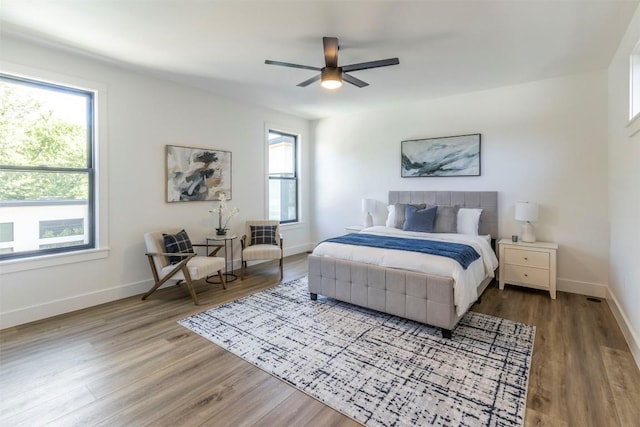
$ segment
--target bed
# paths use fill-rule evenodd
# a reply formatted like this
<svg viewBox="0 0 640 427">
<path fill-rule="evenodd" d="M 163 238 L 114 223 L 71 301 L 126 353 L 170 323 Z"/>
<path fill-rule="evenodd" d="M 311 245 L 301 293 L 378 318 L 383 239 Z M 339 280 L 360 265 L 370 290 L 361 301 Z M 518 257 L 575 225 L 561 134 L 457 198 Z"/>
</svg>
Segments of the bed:
<svg viewBox="0 0 640 427">
<path fill-rule="evenodd" d="M 404 239 L 421 239 L 456 242 L 473 248 L 479 256 L 465 268 L 454 260 L 437 255 L 402 251 L 398 249 L 365 247 L 337 242 L 320 242 L 309 256 L 308 283 L 311 299 L 321 295 L 360 306 L 410 319 L 441 328 L 443 336 L 448 338 L 458 322 L 494 278 L 498 263 L 494 250 L 498 232 L 498 217 L 497 192 L 409 191 L 390 191 L 388 195 L 388 206 L 418 205 L 465 208 L 465 212 L 481 209 L 477 227 L 477 235 L 453 233 L 423 233 L 398 229 L 398 222 L 394 225 L 391 217 L 387 222 L 387 226 L 378 226 L 364 229 L 359 233 L 379 236 L 400 237 L 399 242 L 410 242 Z M 358 235 L 351 239 L 365 239 L 371 237 Z"/>
</svg>

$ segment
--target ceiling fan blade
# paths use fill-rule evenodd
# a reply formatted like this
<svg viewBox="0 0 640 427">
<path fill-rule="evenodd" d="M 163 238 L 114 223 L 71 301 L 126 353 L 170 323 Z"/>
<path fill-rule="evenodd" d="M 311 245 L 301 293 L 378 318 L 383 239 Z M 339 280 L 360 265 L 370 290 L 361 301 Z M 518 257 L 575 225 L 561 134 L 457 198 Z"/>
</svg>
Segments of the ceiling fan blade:
<svg viewBox="0 0 640 427">
<path fill-rule="evenodd" d="M 323 41 L 325 61 L 326 67 L 334 68 L 338 66 L 338 52 L 339 48 L 338 43 L 338 39 L 335 37 L 323 37 Z"/>
<path fill-rule="evenodd" d="M 321 79 L 321 75 L 317 75 L 313 77 L 298 84 L 297 86 L 300 87 L 305 87 L 312 83 L 313 83 L 320 80 Z"/>
<path fill-rule="evenodd" d="M 399 58 L 391 58 L 387 59 L 367 62 L 342 66 L 343 72 L 348 72 L 366 69 L 381 67 L 395 65 L 399 64 Z"/>
<path fill-rule="evenodd" d="M 347 82 L 360 88 L 368 86 L 369 84 L 359 79 L 347 74 L 343 72 L 342 75 L 343 80 Z"/>
<path fill-rule="evenodd" d="M 321 68 L 310 66 L 295 64 L 277 61 L 267 60 L 265 60 L 265 64 L 281 66 L 288 67 L 304 69 L 319 71 L 321 70 Z"/>
</svg>

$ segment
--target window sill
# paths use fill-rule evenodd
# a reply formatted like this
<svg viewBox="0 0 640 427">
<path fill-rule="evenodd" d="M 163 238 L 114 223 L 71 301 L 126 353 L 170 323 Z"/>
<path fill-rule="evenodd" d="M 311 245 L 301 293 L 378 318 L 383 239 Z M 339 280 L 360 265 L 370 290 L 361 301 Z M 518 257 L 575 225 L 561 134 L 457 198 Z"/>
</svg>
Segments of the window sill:
<svg viewBox="0 0 640 427">
<path fill-rule="evenodd" d="M 302 228 L 304 227 L 304 223 L 302 222 L 297 222 L 293 223 L 283 224 L 280 225 L 280 229 L 283 231 L 289 230 Z"/>
<path fill-rule="evenodd" d="M 107 258 L 109 254 L 109 248 L 91 249 L 90 250 L 44 256 L 20 259 L 9 260 L 0 262 L 0 274 L 13 273 L 29 270 L 45 268 L 75 263 L 90 261 Z"/>
</svg>

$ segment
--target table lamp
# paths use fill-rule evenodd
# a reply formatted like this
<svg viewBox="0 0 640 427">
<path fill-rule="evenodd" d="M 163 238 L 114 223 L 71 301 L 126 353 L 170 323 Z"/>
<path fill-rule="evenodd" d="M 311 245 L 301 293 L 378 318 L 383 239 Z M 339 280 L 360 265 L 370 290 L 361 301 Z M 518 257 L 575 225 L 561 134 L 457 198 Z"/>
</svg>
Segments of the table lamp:
<svg viewBox="0 0 640 427">
<path fill-rule="evenodd" d="M 371 212 L 375 211 L 376 203 L 375 199 L 371 199 L 363 198 L 362 201 L 362 211 L 365 214 L 364 219 L 364 228 L 373 227 L 373 218 Z"/>
<path fill-rule="evenodd" d="M 521 238 L 519 239 L 523 242 L 531 243 L 536 242 L 536 238 L 533 226 L 531 222 L 537 221 L 538 217 L 538 205 L 534 203 L 524 202 L 517 202 L 515 208 L 515 219 L 518 221 L 523 221 Z"/>
</svg>

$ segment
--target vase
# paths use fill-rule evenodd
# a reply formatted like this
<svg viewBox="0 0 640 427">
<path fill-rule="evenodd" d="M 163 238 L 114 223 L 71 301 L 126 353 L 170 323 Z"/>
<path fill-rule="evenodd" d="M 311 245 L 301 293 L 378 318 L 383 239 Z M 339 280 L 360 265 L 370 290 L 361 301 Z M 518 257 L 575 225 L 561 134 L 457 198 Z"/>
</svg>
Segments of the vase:
<svg viewBox="0 0 640 427">
<path fill-rule="evenodd" d="M 221 236 L 222 236 L 226 235 L 227 231 L 227 229 L 225 228 L 216 228 L 216 235 Z"/>
</svg>

